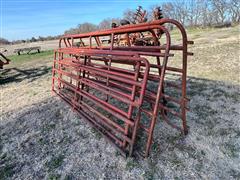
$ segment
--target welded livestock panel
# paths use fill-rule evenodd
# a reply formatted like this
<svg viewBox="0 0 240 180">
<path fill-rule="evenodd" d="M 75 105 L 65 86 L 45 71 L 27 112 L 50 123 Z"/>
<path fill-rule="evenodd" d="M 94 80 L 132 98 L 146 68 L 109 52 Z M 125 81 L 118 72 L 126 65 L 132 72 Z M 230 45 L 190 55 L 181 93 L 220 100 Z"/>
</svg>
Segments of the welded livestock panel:
<svg viewBox="0 0 240 180">
<path fill-rule="evenodd" d="M 147 136 L 145 139 L 144 156 L 148 157 L 153 139 L 153 133 L 158 117 L 174 128 L 186 135 L 188 132 L 186 113 L 188 109 L 187 105 L 188 101 L 186 88 L 187 78 L 187 60 L 193 53 L 188 52 L 188 45 L 194 42 L 188 41 L 186 32 L 183 26 L 177 21 L 170 19 L 163 18 L 160 20 L 153 21 L 149 23 L 142 23 L 122 26 L 111 29 L 101 31 L 71 35 L 65 35 L 59 39 L 59 49 L 56 51 L 58 55 L 58 64 L 61 58 L 67 60 L 61 54 L 68 55 L 73 62 L 77 61 L 88 68 L 93 67 L 96 71 L 108 70 L 112 72 L 109 76 L 111 79 L 110 81 L 101 77 L 96 81 L 101 84 L 103 88 L 109 88 L 123 92 L 131 93 L 136 99 L 141 98 L 141 105 L 138 106 L 138 114 L 133 121 L 137 122 L 137 126 L 131 127 L 131 125 L 125 122 L 125 135 L 129 137 L 134 136 L 131 146 L 126 140 L 118 142 L 118 147 L 129 147 L 133 149 L 133 144 L 139 144 L 138 140 L 135 141 L 135 136 L 142 136 L 144 131 Z M 139 82 L 146 81 L 146 83 L 142 89 L 135 85 L 137 87 L 132 87 L 123 80 L 125 77 L 127 81 L 131 77 L 136 77 Z M 180 39 L 176 44 L 171 35 L 171 31 L 165 27 L 174 25 L 179 34 Z M 120 77 L 124 77 L 120 80 L 113 80 L 115 73 L 122 73 Z M 91 77 L 94 75 L 81 71 L 77 72 L 87 77 Z M 133 58 L 143 58 L 144 62 L 140 60 L 138 65 L 134 64 L 136 62 Z M 57 67 L 67 69 L 61 62 Z M 128 65 L 135 74 L 129 72 L 129 69 L 124 69 Z M 117 103 L 117 110 L 121 109 L 121 103 Z M 110 60 L 104 60 L 107 56 L 114 57 Z M 106 44 L 102 42 L 105 38 L 109 38 Z M 118 43 L 120 40 L 125 42 L 123 46 Z M 69 68 L 69 73 L 78 73 Z M 83 58 L 89 55 L 92 57 L 88 60 Z M 132 97 L 123 95 L 127 100 Z M 63 82 L 58 82 L 60 89 Z M 106 95 L 106 103 L 109 100 L 108 95 Z M 87 84 L 84 88 L 90 89 Z M 134 106 L 128 109 L 133 109 L 134 115 Z M 133 150 L 130 150 L 130 156 Z"/>
<path fill-rule="evenodd" d="M 146 59 L 133 56 L 129 56 L 113 55 L 109 53 L 105 54 L 85 53 L 76 53 L 76 51 L 63 51 L 59 50 L 55 52 L 55 57 L 53 69 L 53 83 L 52 90 L 55 92 L 73 107 L 83 118 L 89 122 L 115 144 L 121 151 L 130 155 L 132 154 L 133 146 L 135 139 L 138 122 L 137 117 L 138 119 L 139 108 L 142 104 L 147 82 L 147 77 L 149 69 L 149 65 Z M 121 64 L 120 68 L 115 64 Z M 140 78 L 140 74 L 144 76 Z"/>
</svg>

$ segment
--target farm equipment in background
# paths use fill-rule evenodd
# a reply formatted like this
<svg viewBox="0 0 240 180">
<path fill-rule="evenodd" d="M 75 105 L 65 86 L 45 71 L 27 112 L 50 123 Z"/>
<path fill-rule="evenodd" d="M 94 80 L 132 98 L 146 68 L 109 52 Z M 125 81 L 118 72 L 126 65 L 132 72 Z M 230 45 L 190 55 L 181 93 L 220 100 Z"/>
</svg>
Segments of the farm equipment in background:
<svg viewBox="0 0 240 180">
<path fill-rule="evenodd" d="M 154 44 L 154 40 L 151 34 L 137 33 L 135 33 L 128 37 L 125 35 L 118 35 L 114 37 L 113 41 L 119 46 L 125 46 L 129 43 L 127 43 L 128 40 L 133 44 L 137 46 L 151 46 Z M 124 19 L 120 21 L 120 25 L 118 26 L 116 23 L 112 23 L 112 28 L 116 28 L 116 27 L 129 25 L 132 24 L 138 24 L 147 22 L 147 13 L 145 9 L 144 11 L 140 5 L 133 15 L 133 20 L 131 21 Z M 164 17 L 163 16 L 162 12 L 160 8 L 161 7 L 156 7 L 154 11 L 153 12 L 153 20 L 159 20 Z M 156 34 L 157 37 L 161 36 L 163 32 L 160 30 L 158 30 L 158 32 Z M 107 41 L 110 43 L 111 41 L 112 40 Z"/>
<path fill-rule="evenodd" d="M 38 53 L 40 53 L 41 47 L 39 46 L 35 46 L 37 47 L 31 47 L 23 48 L 19 48 L 14 50 L 14 53 L 18 53 L 16 54 L 21 55 L 21 53 L 26 52 L 26 54 L 30 54 L 30 52 L 34 51 Z"/>
<path fill-rule="evenodd" d="M 2 53 L 7 51 L 5 50 L 2 52 L 0 52 L 0 69 L 3 69 L 3 66 L 7 64 L 9 64 L 9 63 L 11 60 L 6 57 L 6 56 Z"/>
<path fill-rule="evenodd" d="M 138 6 L 138 9 L 136 9 L 136 13 L 134 15 L 132 24 L 136 24 L 140 23 L 147 22 L 147 16 L 146 18 L 147 14 L 146 10 L 144 10 L 143 11 L 142 6 Z"/>
<path fill-rule="evenodd" d="M 188 45 L 193 43 L 193 41 L 188 41 L 186 32 L 183 26 L 175 20 L 163 18 L 150 22 L 145 22 L 121 26 L 110 29 L 94 32 L 79 34 L 62 36 L 59 41 L 59 48 L 55 50 L 52 72 L 52 91 L 54 92 L 64 100 L 85 120 L 114 144 L 121 153 L 125 155 L 141 154 L 141 151 L 146 158 L 149 154 L 153 139 L 153 134 L 156 122 L 160 118 L 172 127 L 186 135 L 188 131 L 186 116 L 187 104 L 189 100 L 186 95 L 187 69 L 187 57 L 194 54 L 188 51 Z M 136 45 L 131 38 L 137 34 L 147 34 L 153 42 L 151 46 L 141 45 Z M 181 39 L 180 44 L 172 44 L 170 31 L 164 26 L 167 24 L 174 25 L 179 31 Z M 126 43 L 123 47 L 113 39 L 120 36 L 126 37 Z M 110 44 L 104 44 L 101 40 L 105 38 L 110 38 Z M 176 61 L 177 65 L 169 64 L 169 61 Z M 172 59 L 175 54 L 178 54 L 179 59 Z M 76 46 L 80 41 L 85 46 Z M 161 17 L 156 10 L 157 18 Z M 141 150 L 143 142 L 146 146 Z M 161 31 L 161 35 L 157 34 Z"/>
</svg>

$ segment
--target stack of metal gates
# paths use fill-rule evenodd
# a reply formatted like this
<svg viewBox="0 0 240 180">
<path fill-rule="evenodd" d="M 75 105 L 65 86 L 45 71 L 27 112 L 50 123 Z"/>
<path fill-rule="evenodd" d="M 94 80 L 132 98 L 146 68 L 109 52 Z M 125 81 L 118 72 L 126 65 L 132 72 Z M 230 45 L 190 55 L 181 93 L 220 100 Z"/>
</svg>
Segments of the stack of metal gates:
<svg viewBox="0 0 240 180">
<path fill-rule="evenodd" d="M 137 145 L 142 136 L 146 136 L 143 156 L 148 157 L 153 139 L 153 132 L 158 116 L 174 128 L 179 129 L 185 136 L 188 132 L 186 121 L 186 114 L 188 98 L 186 96 L 187 57 L 192 54 L 187 51 L 188 44 L 193 44 L 192 40 L 188 42 L 186 33 L 182 25 L 178 22 L 174 20 L 164 18 L 153 22 L 128 25 L 102 31 L 73 35 L 66 35 L 61 38 L 59 42 L 59 49 L 55 50 L 53 67 L 52 90 L 70 105 L 82 118 L 88 122 L 116 146 L 122 153 L 130 156 L 135 152 L 140 153 Z M 167 27 L 173 24 L 182 36 L 177 45 L 171 43 L 171 37 L 170 32 Z M 174 53 L 178 53 L 178 58 L 176 63 L 178 67 L 169 64 Z M 136 40 L 148 41 L 147 45 L 135 45 Z M 120 39 L 126 40 L 126 45 L 122 46 L 118 43 Z M 108 37 L 109 39 L 108 43 L 104 43 Z"/>
</svg>

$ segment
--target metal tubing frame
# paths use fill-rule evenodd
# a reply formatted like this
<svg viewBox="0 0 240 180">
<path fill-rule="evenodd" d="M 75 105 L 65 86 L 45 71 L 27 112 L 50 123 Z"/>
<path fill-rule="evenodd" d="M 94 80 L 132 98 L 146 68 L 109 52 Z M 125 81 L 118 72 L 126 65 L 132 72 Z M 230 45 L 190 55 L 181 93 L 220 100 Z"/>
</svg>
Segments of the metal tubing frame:
<svg viewBox="0 0 240 180">
<path fill-rule="evenodd" d="M 70 54 L 60 51 L 55 51 L 55 58 L 53 68 L 53 80 L 52 90 L 72 106 L 74 110 L 78 111 L 83 116 L 88 116 L 87 120 L 91 119 L 91 123 L 98 124 L 96 128 L 103 129 L 105 135 L 107 135 L 122 151 L 131 155 L 134 143 L 132 139 L 136 138 L 131 134 L 136 130 L 135 126 L 139 126 L 133 118 L 133 107 L 139 109 L 143 101 L 143 97 L 144 97 L 149 69 L 149 64 L 146 59 L 138 57 L 118 56 L 118 61 L 126 60 L 138 66 L 134 73 L 132 73 L 133 78 L 127 77 L 124 75 L 125 71 L 115 71 L 109 68 L 107 69 L 97 69 L 83 62 L 77 62 L 73 56 L 72 60 L 68 56 L 65 60 L 65 56 Z M 99 76 L 109 79 L 114 79 L 124 84 L 130 84 L 133 88 L 128 99 L 117 95 L 116 90 L 109 86 L 99 86 L 99 83 L 94 82 L 93 78 L 101 77 Z M 118 108 L 108 103 L 89 93 L 86 87 L 110 96 L 129 105 L 128 111 L 124 112 Z M 124 122 L 124 128 L 114 122 L 102 114 L 85 102 L 84 103 L 83 99 L 90 101 L 99 107 Z M 74 85 L 64 79 L 63 76 L 66 76 L 81 84 L 87 86 L 83 89 L 79 89 L 78 85 Z M 82 52 L 79 56 L 87 56 L 91 58 L 91 63 L 98 54 L 88 52 L 86 54 Z M 144 64 L 144 78 L 140 81 L 138 80 L 139 72 L 141 64 Z M 115 56 L 110 56 L 113 54 L 109 53 L 102 56 L 106 60 L 111 61 L 111 59 L 115 59 Z M 76 94 L 84 98 L 76 102 Z M 136 87 L 140 88 L 140 95 L 136 94 Z M 72 73 L 73 71 L 83 73 L 79 76 Z M 64 89 L 72 91 L 72 97 L 68 92 L 64 92 Z M 54 82 L 58 80 L 57 90 Z M 122 142 L 118 139 L 120 135 L 119 133 L 121 133 Z M 93 118 L 90 113 L 97 115 Z M 72 69 L 67 73 L 67 68 Z M 83 76 L 84 70 L 87 76 Z M 114 135 L 114 131 L 118 133 L 118 135 Z M 104 129 L 106 126 L 108 130 Z M 136 99 L 136 95 L 139 97 Z M 59 55 L 57 59 L 57 54 Z"/>
<path fill-rule="evenodd" d="M 149 155 L 152 139 L 153 132 L 159 110 L 164 121 L 165 121 L 174 128 L 178 129 L 186 135 L 188 131 L 186 119 L 187 101 L 189 100 L 186 96 L 187 59 L 187 57 L 194 54 L 187 52 L 188 44 L 193 44 L 193 41 L 188 41 L 186 32 L 183 26 L 175 20 L 163 18 L 163 19 L 154 21 L 150 23 L 143 23 L 131 25 L 128 25 L 107 30 L 88 33 L 73 35 L 66 35 L 59 39 L 59 52 L 64 53 L 71 54 L 72 56 L 79 57 L 81 53 L 88 54 L 105 55 L 109 53 L 118 58 L 122 59 L 127 56 L 133 57 L 134 56 L 153 56 L 157 58 L 157 64 L 149 64 L 150 68 L 157 68 L 159 71 L 159 75 L 148 74 L 148 80 L 158 82 L 158 90 L 156 94 L 146 90 L 144 99 L 153 104 L 153 111 L 147 111 L 141 108 L 135 120 L 136 124 L 140 126 L 134 126 L 134 130 L 132 134 L 134 143 L 137 134 L 137 130 L 139 127 L 144 129 L 148 135 L 148 140 L 146 145 L 145 158 Z M 154 32 L 154 29 L 159 29 L 164 31 L 167 37 L 167 44 L 155 46 L 132 46 L 130 40 L 128 40 L 128 46 L 114 46 L 114 36 L 122 34 L 137 33 L 147 31 Z M 171 45 L 170 40 L 170 34 L 163 25 L 167 23 L 175 25 L 180 31 L 182 38 L 182 45 Z M 182 68 L 171 67 L 167 66 L 168 57 L 173 56 L 173 51 L 182 51 Z M 182 84 L 180 85 L 164 82 L 165 71 L 171 71 L 181 73 Z M 164 93 L 164 86 L 168 85 L 171 87 L 181 89 L 181 99 L 179 100 Z M 150 124 L 150 128 L 145 128 L 140 124 L 141 116 L 140 111 L 146 113 L 151 116 Z M 168 119 L 166 112 L 169 112 L 176 116 L 181 118 L 182 122 L 182 128 L 171 123 Z M 179 113 L 172 110 L 166 106 L 166 102 L 162 104 L 160 101 L 162 99 L 165 101 L 171 101 L 180 105 L 181 112 Z M 74 39 L 78 39 L 82 42 L 82 38 L 88 38 L 90 46 L 80 47 L 74 47 Z M 102 46 L 100 39 L 103 36 L 111 36 L 111 46 Z M 122 87 L 118 83 L 109 81 L 107 87 L 112 86 L 121 89 Z M 97 46 L 92 46 L 92 37 L 94 37 L 97 44 Z M 163 57 L 163 62 L 161 66 L 159 57 Z M 156 40 L 155 33 L 151 33 L 155 42 Z M 133 153 L 133 146 L 131 146 L 129 152 Z M 64 41 L 65 47 L 61 46 Z M 144 75 L 140 71 L 140 76 Z M 115 59 L 115 63 L 119 61 Z M 102 66 L 103 69 L 107 67 Z M 123 63 L 127 65 L 127 62 Z M 142 63 L 140 66 L 144 66 Z"/>
</svg>

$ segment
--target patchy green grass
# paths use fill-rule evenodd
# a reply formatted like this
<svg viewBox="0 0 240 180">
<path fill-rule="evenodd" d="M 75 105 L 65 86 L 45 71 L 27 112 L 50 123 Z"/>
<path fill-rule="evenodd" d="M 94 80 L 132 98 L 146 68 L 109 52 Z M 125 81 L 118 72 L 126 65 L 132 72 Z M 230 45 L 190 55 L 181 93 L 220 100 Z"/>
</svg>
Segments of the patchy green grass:
<svg viewBox="0 0 240 180">
<path fill-rule="evenodd" d="M 59 180 L 61 176 L 62 175 L 56 174 L 49 174 L 48 179 L 49 180 Z"/>
<path fill-rule="evenodd" d="M 36 61 L 40 59 L 51 59 L 53 56 L 53 50 L 50 50 L 46 51 L 42 51 L 39 53 L 21 54 L 23 55 L 11 55 L 7 57 L 11 60 L 11 65 L 14 65 L 23 63 L 31 61 Z"/>
<path fill-rule="evenodd" d="M 16 165 L 10 157 L 8 157 L 6 153 L 2 153 L 4 154 L 0 154 L 0 180 L 4 180 L 8 178 L 10 178 L 14 175 L 15 171 L 14 169 L 16 166 Z"/>
<path fill-rule="evenodd" d="M 49 131 L 51 131 L 55 129 L 56 125 L 54 124 L 45 124 L 47 125 L 43 126 L 42 131 L 44 133 L 49 133 Z"/>
<path fill-rule="evenodd" d="M 50 172 L 56 169 L 61 166 L 64 160 L 64 155 L 60 154 L 55 156 L 54 156 L 45 164 L 49 172 Z"/>
<path fill-rule="evenodd" d="M 127 161 L 125 168 L 127 170 L 131 170 L 136 167 L 138 166 L 138 164 L 135 159 L 131 158 L 128 158 Z"/>
<path fill-rule="evenodd" d="M 5 164 L 3 168 L 0 169 L 0 180 L 4 180 L 13 176 L 15 172 L 14 172 L 13 168 L 14 170 L 15 165 L 13 164 Z"/>
<path fill-rule="evenodd" d="M 100 131 L 98 131 L 93 128 L 91 128 L 91 131 L 98 140 L 100 140 L 102 138 L 102 134 L 100 133 L 98 132 Z"/>
</svg>

